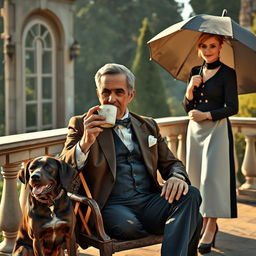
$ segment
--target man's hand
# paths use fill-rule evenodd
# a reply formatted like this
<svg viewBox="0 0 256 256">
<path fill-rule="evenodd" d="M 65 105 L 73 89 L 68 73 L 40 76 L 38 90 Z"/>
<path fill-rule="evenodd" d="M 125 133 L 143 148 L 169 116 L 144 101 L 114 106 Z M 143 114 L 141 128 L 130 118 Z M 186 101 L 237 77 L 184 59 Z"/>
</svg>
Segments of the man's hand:
<svg viewBox="0 0 256 256">
<path fill-rule="evenodd" d="M 102 116 L 94 113 L 100 108 L 99 106 L 95 106 L 90 109 L 89 110 L 83 121 L 84 128 L 84 132 L 82 137 L 80 141 L 80 146 L 83 152 L 86 153 L 89 149 L 90 147 L 95 141 L 100 132 L 104 131 L 103 130 L 100 126 L 105 123 L 105 118 Z"/>
<path fill-rule="evenodd" d="M 165 197 L 166 201 L 167 199 L 169 203 L 171 203 L 175 200 L 179 200 L 182 194 L 185 195 L 188 193 L 189 188 L 188 184 L 184 181 L 180 179 L 175 177 L 171 177 L 164 183 L 161 194 L 162 197 Z"/>
<path fill-rule="evenodd" d="M 194 109 L 190 111 L 189 112 L 188 114 L 190 119 L 196 122 L 198 122 L 208 119 L 208 117 L 207 112 L 204 112 Z"/>
</svg>

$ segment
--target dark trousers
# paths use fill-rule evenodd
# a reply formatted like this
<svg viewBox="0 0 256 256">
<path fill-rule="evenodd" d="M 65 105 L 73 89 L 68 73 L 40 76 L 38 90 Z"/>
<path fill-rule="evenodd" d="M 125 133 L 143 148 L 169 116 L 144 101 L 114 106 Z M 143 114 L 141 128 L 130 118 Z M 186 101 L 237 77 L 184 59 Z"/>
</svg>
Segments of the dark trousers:
<svg viewBox="0 0 256 256">
<path fill-rule="evenodd" d="M 163 241 L 161 251 L 161 256 L 193 256 L 197 255 L 197 247 L 199 239 L 202 222 L 202 217 L 199 212 L 199 208 L 201 201 L 201 197 L 199 191 L 195 188 L 190 186 L 188 194 L 181 197 L 179 201 L 176 201 L 170 204 L 158 193 L 152 194 L 141 194 L 139 193 L 130 198 L 110 198 L 105 206 L 102 210 L 103 219 L 106 231 L 111 237 L 124 240 L 133 239 L 145 236 L 149 233 L 156 234 L 163 234 Z"/>
</svg>

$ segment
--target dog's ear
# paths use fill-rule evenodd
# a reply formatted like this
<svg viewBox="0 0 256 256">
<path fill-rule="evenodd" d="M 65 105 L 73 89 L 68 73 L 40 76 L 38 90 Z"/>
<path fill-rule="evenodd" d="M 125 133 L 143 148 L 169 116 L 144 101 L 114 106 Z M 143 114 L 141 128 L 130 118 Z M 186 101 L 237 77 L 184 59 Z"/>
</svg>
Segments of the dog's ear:
<svg viewBox="0 0 256 256">
<path fill-rule="evenodd" d="M 20 181 L 26 185 L 28 184 L 30 176 L 29 171 L 29 166 L 31 162 L 31 159 L 30 161 L 24 162 L 22 162 L 21 167 L 18 173 L 18 177 Z"/>
<path fill-rule="evenodd" d="M 72 187 L 72 182 L 78 174 L 78 172 L 68 164 L 65 161 L 61 160 L 57 160 L 59 163 L 61 168 L 60 169 L 59 175 L 60 177 L 60 181 L 64 189 L 65 187 L 66 191 L 70 191 L 71 185 Z"/>
</svg>

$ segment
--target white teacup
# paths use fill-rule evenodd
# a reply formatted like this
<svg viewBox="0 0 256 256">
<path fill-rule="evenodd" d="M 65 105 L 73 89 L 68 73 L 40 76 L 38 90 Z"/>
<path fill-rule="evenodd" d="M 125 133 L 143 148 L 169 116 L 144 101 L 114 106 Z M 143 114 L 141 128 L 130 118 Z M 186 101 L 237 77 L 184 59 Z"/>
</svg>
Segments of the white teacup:
<svg viewBox="0 0 256 256">
<path fill-rule="evenodd" d="M 100 126 L 106 128 L 110 128 L 114 126 L 116 121 L 117 109 L 117 107 L 113 105 L 105 104 L 106 105 L 101 105 L 99 110 L 98 111 L 99 115 L 101 115 L 105 117 L 105 121 L 106 123 Z"/>
</svg>

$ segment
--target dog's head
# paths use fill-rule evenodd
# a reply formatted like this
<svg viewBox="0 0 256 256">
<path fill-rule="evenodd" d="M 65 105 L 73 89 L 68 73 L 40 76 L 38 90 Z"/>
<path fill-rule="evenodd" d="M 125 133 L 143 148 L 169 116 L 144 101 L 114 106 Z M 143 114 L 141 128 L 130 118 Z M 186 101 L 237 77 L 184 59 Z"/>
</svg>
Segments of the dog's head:
<svg viewBox="0 0 256 256">
<path fill-rule="evenodd" d="M 22 183 L 27 184 L 31 187 L 32 192 L 36 197 L 40 197 L 48 194 L 52 192 L 56 187 L 60 186 L 68 191 L 72 181 L 75 177 L 77 173 L 72 167 L 63 161 L 49 156 L 42 156 L 31 160 L 24 164 L 19 173 L 19 178 Z"/>
</svg>

